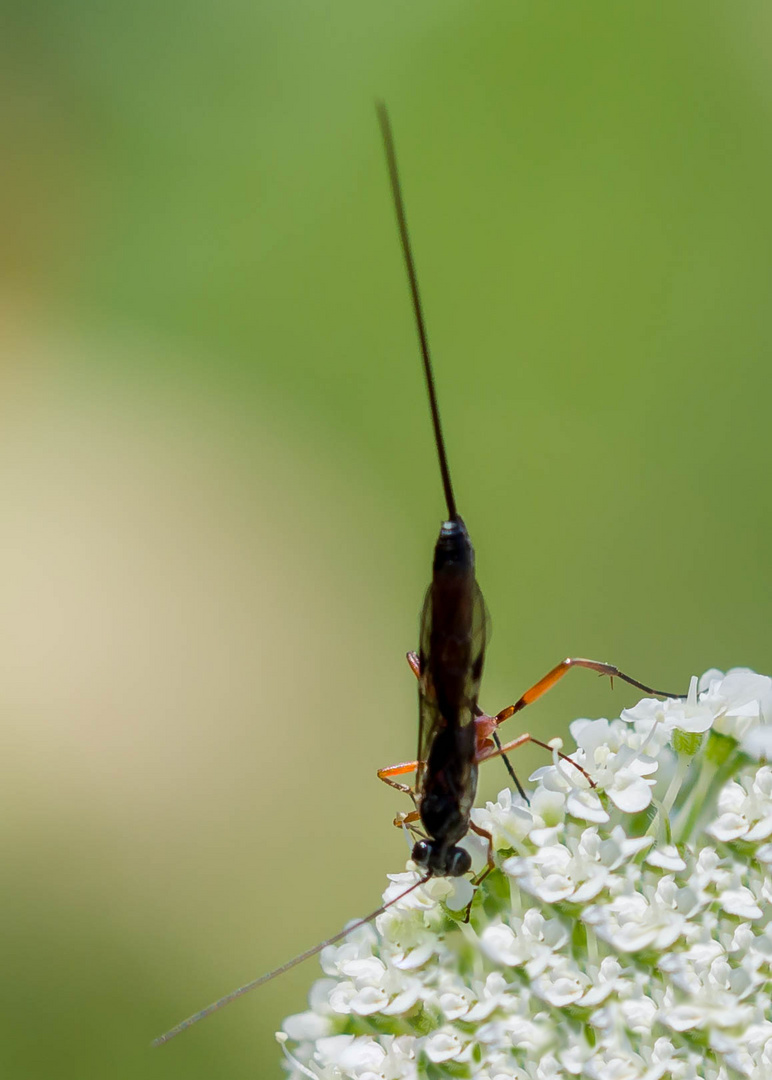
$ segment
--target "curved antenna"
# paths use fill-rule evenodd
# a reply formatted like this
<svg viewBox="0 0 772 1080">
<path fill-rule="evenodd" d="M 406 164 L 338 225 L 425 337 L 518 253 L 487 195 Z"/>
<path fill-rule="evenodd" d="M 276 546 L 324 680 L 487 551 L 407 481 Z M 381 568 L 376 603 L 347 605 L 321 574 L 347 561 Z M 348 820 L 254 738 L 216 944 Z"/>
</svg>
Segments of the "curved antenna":
<svg viewBox="0 0 772 1080">
<path fill-rule="evenodd" d="M 434 381 L 422 308 L 418 288 L 417 279 L 407 227 L 407 222 L 398 171 L 392 130 L 386 106 L 383 102 L 377 101 L 376 108 L 384 142 L 391 185 L 404 257 L 406 264 L 424 367 L 438 456 L 449 519 L 456 520 L 458 516 L 451 482 L 444 441 L 442 433 Z"/>
<path fill-rule="evenodd" d="M 153 1040 L 151 1045 L 155 1048 L 166 1043 L 176 1036 L 231 1002 L 275 978 L 285 973 L 301 963 L 319 953 L 325 948 L 342 940 L 358 928 L 371 922 L 400 900 L 428 881 L 431 875 L 426 875 L 397 896 L 342 931 L 300 954 L 273 970 L 237 988 L 179 1023 L 162 1035 Z"/>
</svg>

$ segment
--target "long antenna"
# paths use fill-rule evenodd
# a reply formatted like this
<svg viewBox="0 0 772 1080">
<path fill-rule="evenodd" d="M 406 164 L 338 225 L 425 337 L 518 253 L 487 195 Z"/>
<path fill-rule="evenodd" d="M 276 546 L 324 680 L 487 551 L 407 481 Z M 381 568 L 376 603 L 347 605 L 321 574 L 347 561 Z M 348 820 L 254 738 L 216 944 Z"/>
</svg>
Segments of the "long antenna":
<svg viewBox="0 0 772 1080">
<path fill-rule="evenodd" d="M 431 875 L 425 875 L 407 889 L 363 918 L 354 923 L 342 931 L 289 960 L 279 967 L 237 988 L 179 1023 L 162 1035 L 153 1040 L 152 1046 L 157 1047 L 166 1043 L 176 1036 L 231 1002 L 275 978 L 285 973 L 301 963 L 319 953 L 325 948 L 340 941 L 362 926 L 371 922 L 394 904 L 428 881 Z"/>
<path fill-rule="evenodd" d="M 383 102 L 377 101 L 376 108 L 385 147 L 391 185 L 404 257 L 407 269 L 429 397 L 436 444 L 449 519 L 454 521 L 458 516 L 450 476 L 444 441 L 441 428 L 439 412 L 423 314 L 418 288 L 417 279 L 408 232 L 406 216 L 399 177 L 393 136 L 387 109 Z"/>
</svg>

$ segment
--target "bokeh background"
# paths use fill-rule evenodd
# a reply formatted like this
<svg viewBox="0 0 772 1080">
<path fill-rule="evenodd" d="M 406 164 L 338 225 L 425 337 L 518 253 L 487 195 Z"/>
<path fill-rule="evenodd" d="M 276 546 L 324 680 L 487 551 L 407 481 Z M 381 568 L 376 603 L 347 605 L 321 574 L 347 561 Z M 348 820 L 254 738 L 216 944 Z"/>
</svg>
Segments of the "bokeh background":
<svg viewBox="0 0 772 1080">
<path fill-rule="evenodd" d="M 279 1077 L 274 1031 L 285 1014 L 302 1009 L 315 961 L 155 1052 L 148 1040 L 206 1002 L 306 947 L 377 905 L 386 874 L 404 866 L 405 842 L 389 821 L 405 804 L 375 779 L 376 767 L 414 756 L 416 688 L 406 665 L 443 509 L 418 354 L 373 103 L 381 95 L 391 107 L 459 503 L 470 528 L 494 628 L 481 701 L 497 711 L 567 653 L 611 660 L 644 680 L 679 689 L 708 666 L 748 665 L 770 672 L 770 348 L 772 344 L 772 11 L 763 1 L 742 3 L 359 2 L 162 0 L 57 3 L 5 4 L 0 66 L 3 153 L 0 418 L 0 838 L 0 1073 L 15 1080 Z M 578 672 L 527 715 L 528 726 L 549 737 L 575 716 L 614 715 L 636 695 Z M 506 777 L 494 762 L 485 771 L 479 798 L 495 794 Z M 524 752 L 523 774 L 544 760 Z"/>
</svg>

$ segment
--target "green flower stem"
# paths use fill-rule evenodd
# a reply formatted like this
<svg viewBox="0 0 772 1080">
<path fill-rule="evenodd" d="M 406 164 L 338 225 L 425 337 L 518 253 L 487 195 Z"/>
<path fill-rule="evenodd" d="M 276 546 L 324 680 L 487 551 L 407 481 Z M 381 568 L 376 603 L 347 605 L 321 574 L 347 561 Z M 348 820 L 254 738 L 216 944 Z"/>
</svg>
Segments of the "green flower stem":
<svg viewBox="0 0 772 1080">
<path fill-rule="evenodd" d="M 704 809 L 713 780 L 719 768 L 718 764 L 710 760 L 706 756 L 696 782 L 678 815 L 673 831 L 673 836 L 675 844 L 682 844 L 687 843 L 698 820 Z"/>
<path fill-rule="evenodd" d="M 675 771 L 665 795 L 658 805 L 658 812 L 654 817 L 645 835 L 655 836 L 664 832 L 668 841 L 670 837 L 670 815 L 687 773 L 692 760 L 692 756 L 681 753 L 678 756 Z"/>
</svg>

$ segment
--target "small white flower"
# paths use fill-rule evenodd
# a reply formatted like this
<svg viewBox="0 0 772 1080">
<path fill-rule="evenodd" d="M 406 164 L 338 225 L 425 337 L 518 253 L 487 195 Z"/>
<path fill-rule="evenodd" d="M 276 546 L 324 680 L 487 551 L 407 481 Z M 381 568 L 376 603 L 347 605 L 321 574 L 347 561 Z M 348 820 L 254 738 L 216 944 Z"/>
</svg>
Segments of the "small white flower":
<svg viewBox="0 0 772 1080">
<path fill-rule="evenodd" d="M 477 987 L 477 1001 L 467 1012 L 465 1018 L 466 1022 L 476 1022 L 485 1020 L 500 1007 L 505 1007 L 508 1003 L 509 992 L 507 981 L 500 972 L 491 972 L 486 978 L 484 984 Z"/>
<path fill-rule="evenodd" d="M 619 1011 L 627 1028 L 632 1032 L 640 1036 L 651 1030 L 657 1018 L 659 1011 L 657 1003 L 645 993 L 640 983 L 633 983 L 632 987 L 624 987 L 619 1006 Z"/>
<path fill-rule="evenodd" d="M 388 1004 L 384 1005 L 381 1011 L 385 1016 L 396 1016 L 409 1013 L 421 999 L 423 994 L 423 984 L 420 979 L 407 977 L 400 982 L 395 982 L 396 993 L 390 997 Z"/>
<path fill-rule="evenodd" d="M 425 1040 L 423 1051 L 432 1063 L 437 1064 L 464 1060 L 469 1056 L 465 1052 L 470 1042 L 468 1037 L 448 1026 L 437 1030 Z"/>
<path fill-rule="evenodd" d="M 686 699 L 669 699 L 662 701 L 655 699 L 645 699 L 635 707 L 622 711 L 622 719 L 632 724 L 640 740 L 639 751 L 644 749 L 651 754 L 657 754 L 666 744 L 675 729 L 686 733 L 697 734 L 704 733 L 712 727 L 715 717 L 713 709 L 706 703 L 698 699 L 698 680 L 693 676 Z"/>
<path fill-rule="evenodd" d="M 525 963 L 528 956 L 523 944 L 518 938 L 513 928 L 504 923 L 495 923 L 485 927 L 480 940 L 480 947 L 485 956 L 493 962 L 510 967 L 517 967 Z"/>
<path fill-rule="evenodd" d="M 748 669 L 736 668 L 721 677 L 721 672 L 711 671 L 700 679 L 701 701 L 715 713 L 714 730 L 739 740 L 759 724 L 772 723 L 772 678 L 754 673 Z"/>
<path fill-rule="evenodd" d="M 327 1015 L 321 1015 L 311 1010 L 287 1017 L 284 1022 L 284 1030 L 287 1036 L 295 1042 L 313 1041 L 331 1035 L 333 1030 L 331 1018 Z"/>
<path fill-rule="evenodd" d="M 756 773 L 748 778 L 746 783 L 731 781 L 724 786 L 719 798 L 719 816 L 707 829 L 710 835 L 725 843 L 740 839 L 753 843 L 767 840 L 772 834 L 772 768 L 763 765 Z"/>
<path fill-rule="evenodd" d="M 749 730 L 741 740 L 741 749 L 752 758 L 765 761 L 772 760 L 772 724 L 763 724 Z"/>
<path fill-rule="evenodd" d="M 340 1070 L 342 1074 L 359 1080 L 368 1072 L 372 1072 L 379 1067 L 385 1056 L 385 1050 L 381 1045 L 365 1036 L 355 1037 L 351 1035 L 339 1035 L 317 1040 L 315 1058 L 323 1068 L 331 1065 Z"/>
<path fill-rule="evenodd" d="M 669 844 L 650 851 L 646 857 L 646 862 L 650 865 L 673 872 L 677 872 L 685 870 L 687 865 L 675 845 Z"/>
<path fill-rule="evenodd" d="M 534 820 L 531 832 L 534 828 L 545 830 L 558 827 L 563 823 L 565 810 L 565 791 L 554 766 L 545 769 L 544 784 L 537 788 L 530 801 L 530 810 Z"/>
<path fill-rule="evenodd" d="M 551 1006 L 557 1008 L 564 1008 L 580 1001 L 589 990 L 591 985 L 589 976 L 579 971 L 573 962 L 566 957 L 545 969 L 542 974 L 533 979 L 532 985 L 535 993 Z"/>
<path fill-rule="evenodd" d="M 761 919 L 764 913 L 757 903 L 750 889 L 742 886 L 734 889 L 727 889 L 721 894 L 720 901 L 721 907 L 727 914 L 746 919 Z"/>
<path fill-rule="evenodd" d="M 568 794 L 566 802 L 566 810 L 574 818 L 596 824 L 606 824 L 610 819 L 609 815 L 604 808 L 597 791 L 590 789 L 585 790 L 573 790 Z"/>
<path fill-rule="evenodd" d="M 584 1008 L 593 1008 L 597 1006 L 618 989 L 621 984 L 623 969 L 618 959 L 613 956 L 605 956 L 597 968 L 592 965 L 588 966 L 588 973 L 590 985 L 579 1001 L 580 1005 Z"/>
<path fill-rule="evenodd" d="M 660 880 L 653 891 L 645 887 L 642 892 L 626 892 L 607 905 L 592 905 L 583 913 L 582 918 L 601 937 L 622 953 L 632 953 L 650 949 L 661 951 L 668 949 L 684 934 L 687 918 L 677 910 L 675 883 L 673 877 L 669 875 Z"/>
<path fill-rule="evenodd" d="M 488 802 L 485 808 L 477 808 L 472 811 L 472 819 L 476 825 L 488 832 L 492 837 L 493 845 L 496 851 L 514 849 L 527 837 L 534 825 L 534 815 L 531 809 L 525 805 L 519 797 L 514 795 L 508 788 L 500 792 L 496 803 Z"/>
<path fill-rule="evenodd" d="M 569 727 L 579 750 L 572 756 L 587 772 L 600 792 L 605 792 L 617 808 L 627 813 L 636 813 L 646 809 L 651 801 L 651 789 L 656 781 L 647 777 L 658 769 L 658 760 L 638 751 L 640 741 L 620 719 L 612 722 L 601 720 L 576 720 Z M 584 787 L 569 771 L 571 767 L 564 764 L 561 774 L 568 783 L 575 787 Z M 574 768 L 575 773 L 583 780 L 582 774 Z"/>
<path fill-rule="evenodd" d="M 555 904 L 570 897 L 574 891 L 575 885 L 570 876 L 571 860 L 571 852 L 564 846 L 557 843 L 541 846 L 532 856 L 523 858 L 513 857 L 504 862 L 502 869 L 517 880 L 521 888 L 548 904 Z"/>
</svg>

